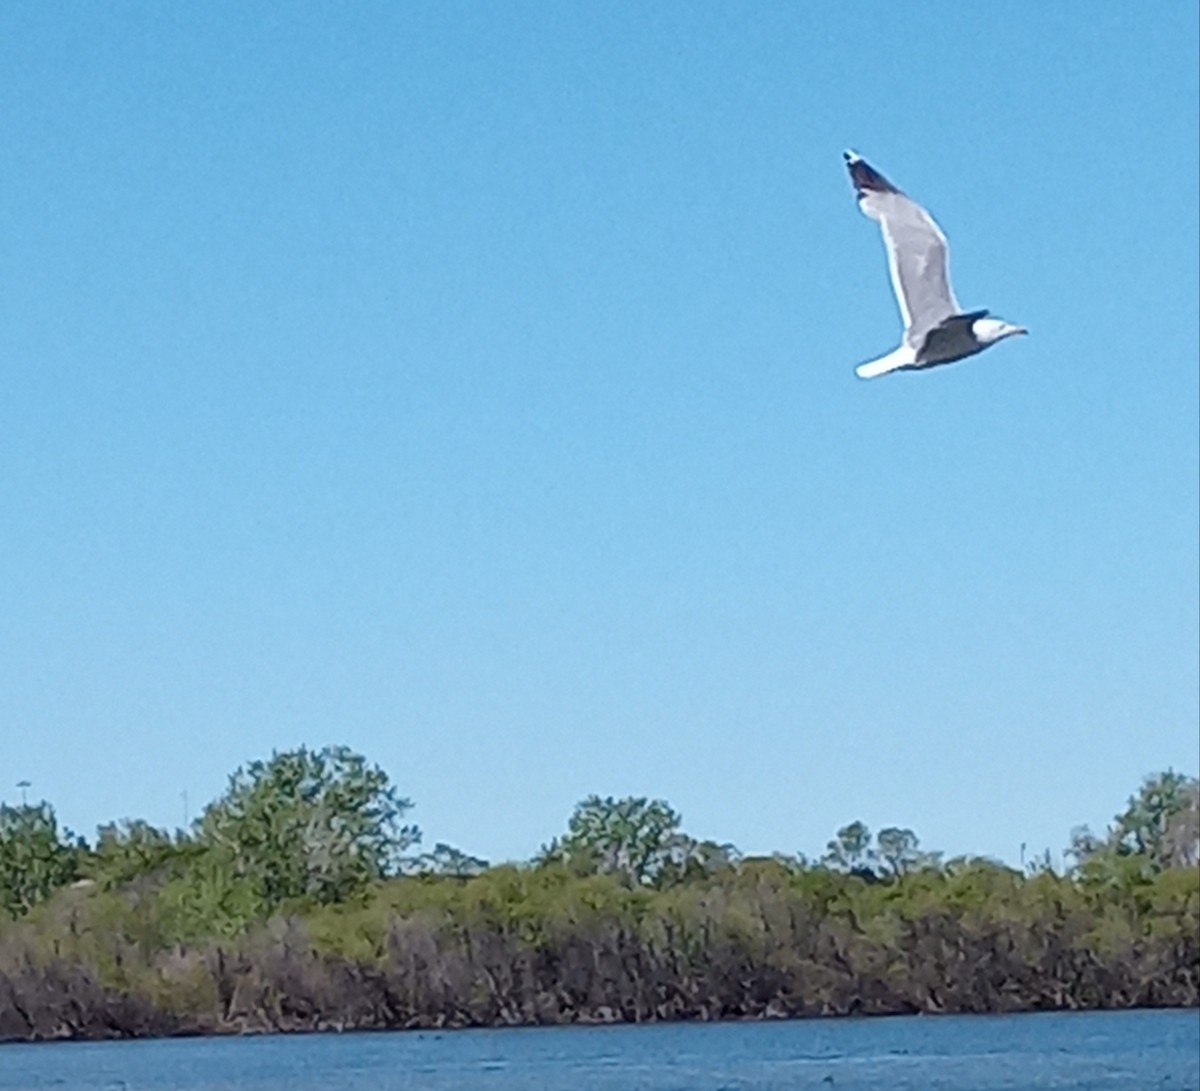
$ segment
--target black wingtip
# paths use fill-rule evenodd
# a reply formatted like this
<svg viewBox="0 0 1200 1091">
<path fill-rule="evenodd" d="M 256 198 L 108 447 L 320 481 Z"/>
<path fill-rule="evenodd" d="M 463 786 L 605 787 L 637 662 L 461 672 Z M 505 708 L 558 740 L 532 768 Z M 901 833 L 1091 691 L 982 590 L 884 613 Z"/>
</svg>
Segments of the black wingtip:
<svg viewBox="0 0 1200 1091">
<path fill-rule="evenodd" d="M 894 193 L 899 191 L 886 178 L 873 168 L 860 156 L 851 150 L 846 150 L 843 154 L 852 182 L 860 196 L 870 192 Z"/>
</svg>

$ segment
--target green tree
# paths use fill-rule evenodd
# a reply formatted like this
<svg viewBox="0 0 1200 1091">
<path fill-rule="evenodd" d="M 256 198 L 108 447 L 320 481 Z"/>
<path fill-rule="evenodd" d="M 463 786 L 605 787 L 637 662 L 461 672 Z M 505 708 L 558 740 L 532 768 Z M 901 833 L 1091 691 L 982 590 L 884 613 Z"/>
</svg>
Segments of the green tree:
<svg viewBox="0 0 1200 1091">
<path fill-rule="evenodd" d="M 922 851 L 919 846 L 919 838 L 911 829 L 905 828 L 889 827 L 879 831 L 876 837 L 876 856 L 884 872 L 894 878 L 898 878 L 910 872 L 921 868 L 937 866 L 941 857 L 940 853 Z"/>
<path fill-rule="evenodd" d="M 835 870 L 857 873 L 869 873 L 874 874 L 877 857 L 872 845 L 872 835 L 869 829 L 863 822 L 857 820 L 838 830 L 834 839 L 827 843 L 827 852 L 822 858 L 822 863 Z"/>
<path fill-rule="evenodd" d="M 195 855 L 198 847 L 181 831 L 175 836 L 142 820 L 126 819 L 99 827 L 95 845 L 81 862 L 81 871 L 107 889 L 122 885 L 140 875 L 158 873 L 174 863 L 181 863 L 188 855 Z"/>
<path fill-rule="evenodd" d="M 210 937 L 231 937 L 239 935 L 264 915 L 265 909 L 260 885 L 256 876 L 236 873 L 233 855 L 218 850 L 202 849 L 178 875 L 164 884 L 157 897 L 172 923 L 172 930 L 179 939 L 198 940 Z"/>
<path fill-rule="evenodd" d="M 345 747 L 328 747 L 316 752 L 302 747 L 238 769 L 231 777 L 226 793 L 207 807 L 196 824 L 199 844 L 229 861 L 234 876 L 252 881 L 265 912 L 293 898 L 323 903 L 339 902 L 363 890 L 371 883 L 395 872 L 405 851 L 420 840 L 418 827 L 401 823 L 412 803 L 398 795 L 385 772 Z"/>
<path fill-rule="evenodd" d="M 1110 840 L 1120 854 L 1136 854 L 1148 857 L 1155 867 L 1185 866 L 1197 860 L 1197 780 L 1169 770 L 1145 779 L 1137 794 L 1129 799 L 1126 809 L 1115 818 Z"/>
<path fill-rule="evenodd" d="M 567 834 L 545 846 L 538 858 L 539 863 L 561 863 L 581 874 L 610 874 L 633 886 L 668 886 L 689 872 L 689 865 L 712 859 L 713 850 L 722 847 L 694 841 L 680 831 L 681 816 L 664 801 L 635 797 L 616 798 L 591 795 L 577 805 L 569 821 Z"/>
<path fill-rule="evenodd" d="M 432 851 L 417 858 L 414 870 L 419 874 L 466 878 L 475 876 L 486 870 L 489 865 L 487 860 L 472 856 L 448 844 L 439 842 L 434 847 Z"/>
<path fill-rule="evenodd" d="M 1096 836 L 1087 824 L 1072 828 L 1070 835 L 1070 843 L 1065 851 L 1065 855 L 1071 858 L 1075 867 L 1081 866 L 1089 860 L 1093 859 L 1106 851 L 1108 846 L 1104 838 Z"/>
<path fill-rule="evenodd" d="M 13 917 L 21 916 L 37 903 L 46 899 L 56 889 L 74 880 L 78 874 L 80 847 L 68 830 L 60 833 L 54 809 L 46 802 L 16 806 L 0 805 L 0 909 Z"/>
<path fill-rule="evenodd" d="M 711 840 L 697 841 L 687 837 L 682 866 L 676 865 L 678 881 L 687 881 L 702 877 L 719 875 L 737 867 L 743 858 L 736 846 L 729 842 L 719 843 Z"/>
<path fill-rule="evenodd" d="M 1183 790 L 1181 805 L 1169 818 L 1163 840 L 1164 859 L 1169 867 L 1194 867 L 1200 864 L 1200 779 L 1190 777 Z"/>
<path fill-rule="evenodd" d="M 1155 871 L 1175 867 L 1194 867 L 1200 860 L 1200 781 L 1170 770 L 1145 778 L 1137 793 L 1129 798 L 1126 809 L 1116 816 L 1105 837 L 1096 836 L 1086 825 L 1071 831 L 1071 842 L 1066 851 L 1076 868 L 1086 869 L 1092 878 L 1111 869 L 1107 864 L 1115 857 L 1137 857 L 1145 866 Z"/>
</svg>

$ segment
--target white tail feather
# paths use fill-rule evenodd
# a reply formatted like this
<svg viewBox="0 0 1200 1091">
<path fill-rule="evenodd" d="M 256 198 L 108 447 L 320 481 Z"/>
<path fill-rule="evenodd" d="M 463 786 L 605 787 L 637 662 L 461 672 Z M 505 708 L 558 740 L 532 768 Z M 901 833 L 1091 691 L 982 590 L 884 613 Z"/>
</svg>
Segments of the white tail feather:
<svg viewBox="0 0 1200 1091">
<path fill-rule="evenodd" d="M 855 370 L 856 375 L 863 379 L 870 379 L 907 366 L 911 366 L 915 361 L 915 355 L 911 349 L 906 346 L 902 346 L 886 356 L 860 365 Z"/>
</svg>

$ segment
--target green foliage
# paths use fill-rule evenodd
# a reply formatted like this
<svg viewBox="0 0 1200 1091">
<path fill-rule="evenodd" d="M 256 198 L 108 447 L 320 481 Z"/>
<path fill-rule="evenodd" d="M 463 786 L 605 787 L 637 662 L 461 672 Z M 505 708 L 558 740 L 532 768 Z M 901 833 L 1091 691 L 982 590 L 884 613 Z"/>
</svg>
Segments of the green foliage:
<svg viewBox="0 0 1200 1091">
<path fill-rule="evenodd" d="M 1136 857 L 1138 867 L 1147 867 L 1156 871 L 1174 867 L 1191 867 L 1200 863 L 1200 780 L 1169 771 L 1145 778 L 1136 795 L 1131 796 L 1124 811 L 1115 817 L 1106 837 L 1097 837 L 1086 826 L 1073 829 L 1067 853 L 1084 876 L 1094 882 L 1108 874 L 1129 869 L 1118 862 L 1120 858 Z"/>
<path fill-rule="evenodd" d="M 941 854 L 922 851 L 916 834 L 911 829 L 905 828 L 889 827 L 879 831 L 876 837 L 876 853 L 880 866 L 886 875 L 896 878 L 920 868 L 937 867 Z"/>
<path fill-rule="evenodd" d="M 0 1017 L 0 1036 L 147 1034 L 222 1031 L 480 1025 L 900 1012 L 1003 1011 L 1200 1003 L 1200 871 L 1193 862 L 1195 781 L 1169 774 L 1147 780 L 1103 840 L 1076 830 L 1069 873 L 1036 864 L 1023 872 L 989 859 L 925 853 L 912 830 L 891 826 L 874 836 L 861 821 L 841 828 L 819 864 L 788 856 L 740 858 L 731 846 L 697 841 L 682 832 L 679 815 L 662 800 L 588 797 L 534 866 L 494 866 L 443 843 L 414 861 L 401 860 L 418 832 L 399 823 L 409 805 L 362 757 L 340 750 L 287 752 L 240 769 L 187 836 L 131 820 L 103 826 L 91 851 L 62 834 L 48 805 L 0 809 Z"/>
<path fill-rule="evenodd" d="M 81 872 L 107 889 L 123 885 L 142 875 L 181 870 L 198 854 L 199 847 L 181 831 L 175 836 L 142 820 L 126 819 L 99 827 L 95 845 L 81 862 Z"/>
<path fill-rule="evenodd" d="M 855 874 L 865 879 L 878 878 L 896 878 L 919 869 L 938 866 L 942 854 L 922 851 L 916 834 L 909 828 L 889 827 L 882 830 L 874 838 L 868 827 L 861 821 L 856 821 L 838 830 L 834 840 L 830 841 L 821 862 L 830 869 Z"/>
<path fill-rule="evenodd" d="M 464 878 L 476 876 L 488 868 L 488 861 L 468 854 L 448 844 L 439 842 L 430 853 L 421 855 L 414 863 L 414 872 L 418 874 Z"/>
<path fill-rule="evenodd" d="M 172 934 L 182 940 L 199 940 L 207 937 L 228 938 L 242 934 L 253 923 L 266 917 L 272 908 L 265 900 L 258 876 L 239 869 L 233 856 L 227 850 L 210 848 L 195 854 L 188 868 L 164 884 L 159 895 L 165 910 L 170 916 Z"/>
<path fill-rule="evenodd" d="M 53 891 L 75 879 L 78 875 L 79 846 L 72 843 L 72 835 L 66 830 L 60 835 L 54 810 L 47 802 L 14 806 L 0 805 L 0 910 L 14 917 L 24 914 L 33 906 L 49 897 Z"/>
<path fill-rule="evenodd" d="M 66 891 L 0 931 L 0 986 L 41 1026 L 90 1034 L 152 1032 L 154 1026 L 204 1032 L 733 1018 L 858 1013 L 1007 1011 L 1194 1004 L 1200 1001 L 1200 870 L 1129 871 L 1125 887 L 1109 890 L 1049 872 L 1033 876 L 978 858 L 871 882 L 852 873 L 762 858 L 741 861 L 714 875 L 657 889 L 610 874 L 578 876 L 562 865 L 494 867 L 472 878 L 411 876 L 380 883 L 359 899 L 250 924 L 235 935 L 180 938 L 172 885 Z M 118 995 L 134 1005 L 126 1020 Z"/>
<path fill-rule="evenodd" d="M 270 760 L 253 762 L 232 774 L 226 794 L 206 808 L 197 824 L 197 841 L 214 856 L 213 873 L 223 875 L 218 885 L 205 887 L 203 897 L 226 902 L 236 879 L 250 884 L 262 908 L 268 911 L 292 900 L 331 904 L 361 893 L 368 885 L 396 871 L 404 851 L 420 839 L 418 828 L 400 823 L 412 804 L 398 795 L 383 770 L 344 747 L 330 747 L 316 752 L 306 748 L 274 754 Z"/>
<path fill-rule="evenodd" d="M 665 801 L 634 797 L 616 798 L 592 795 L 578 804 L 569 820 L 567 833 L 543 848 L 536 861 L 544 865 L 558 864 L 579 875 L 609 874 L 632 886 L 665 887 L 692 877 L 712 873 L 730 864 L 736 851 L 731 846 L 697 841 L 680 831 L 681 817 Z"/>
<path fill-rule="evenodd" d="M 1186 866 L 1197 862 L 1199 832 L 1197 822 L 1200 799 L 1197 780 L 1171 771 L 1146 778 L 1135 796 L 1131 797 L 1124 812 L 1116 817 L 1111 837 L 1112 843 L 1120 853 L 1146 856 L 1159 868 L 1174 866 Z"/>
<path fill-rule="evenodd" d="M 822 860 L 826 865 L 837 870 L 852 872 L 874 872 L 876 856 L 871 844 L 872 835 L 868 827 L 862 821 L 855 821 L 837 831 L 835 838 L 828 843 L 826 853 Z"/>
</svg>

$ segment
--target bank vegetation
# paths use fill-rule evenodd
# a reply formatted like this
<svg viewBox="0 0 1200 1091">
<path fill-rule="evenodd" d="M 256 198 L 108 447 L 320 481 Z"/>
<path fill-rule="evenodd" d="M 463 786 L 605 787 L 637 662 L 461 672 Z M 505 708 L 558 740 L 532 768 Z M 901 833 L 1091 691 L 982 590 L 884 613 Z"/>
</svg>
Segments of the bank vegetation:
<svg viewBox="0 0 1200 1091">
<path fill-rule="evenodd" d="M 288 752 L 240 770 L 189 831 L 168 832 L 134 821 L 103 827 L 92 844 L 60 830 L 49 804 L 0 808 L 0 1040 L 24 1040 L 185 1034 L 771 1018 L 855 1014 L 1027 1011 L 1197 1005 L 1200 1001 L 1200 889 L 1196 781 L 1171 772 L 1147 779 L 1104 835 L 1074 831 L 1064 868 L 1043 857 L 1017 869 L 986 858 L 945 859 L 922 850 L 912 830 L 846 825 L 817 861 L 789 855 L 743 859 L 733 847 L 687 838 L 676 813 L 662 800 L 589 798 L 578 805 L 565 831 L 529 863 L 492 866 L 447 845 L 419 855 L 420 830 L 402 822 L 411 805 L 395 793 L 382 771 L 344 749 Z"/>
</svg>

